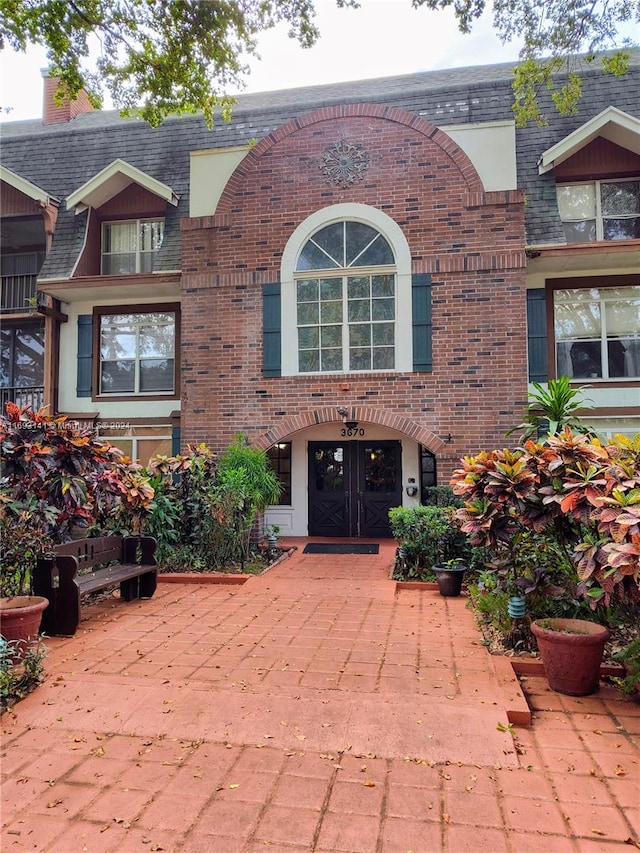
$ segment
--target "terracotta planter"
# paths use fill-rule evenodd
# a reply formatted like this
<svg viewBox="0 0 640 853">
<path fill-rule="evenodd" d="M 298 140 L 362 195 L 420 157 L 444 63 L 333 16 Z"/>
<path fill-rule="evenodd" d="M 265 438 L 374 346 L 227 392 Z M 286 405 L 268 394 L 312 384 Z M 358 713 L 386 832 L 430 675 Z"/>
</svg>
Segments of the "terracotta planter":
<svg viewBox="0 0 640 853">
<path fill-rule="evenodd" d="M 26 653 L 31 642 L 36 639 L 38 635 L 43 611 L 50 604 L 46 598 L 39 596 L 16 596 L 7 598 L 0 598 L 0 633 L 7 642 L 17 641 L 17 659 L 21 659 Z"/>
<path fill-rule="evenodd" d="M 435 574 L 440 594 L 446 597 L 454 597 L 460 595 L 464 574 L 467 567 L 461 564 L 453 567 L 441 566 L 433 566 L 433 570 Z"/>
<path fill-rule="evenodd" d="M 552 618 L 532 623 L 531 629 L 536 637 L 546 676 L 550 687 L 557 692 L 578 696 L 587 695 L 598 690 L 600 670 L 605 644 L 610 632 L 605 626 L 584 620 Z"/>
</svg>

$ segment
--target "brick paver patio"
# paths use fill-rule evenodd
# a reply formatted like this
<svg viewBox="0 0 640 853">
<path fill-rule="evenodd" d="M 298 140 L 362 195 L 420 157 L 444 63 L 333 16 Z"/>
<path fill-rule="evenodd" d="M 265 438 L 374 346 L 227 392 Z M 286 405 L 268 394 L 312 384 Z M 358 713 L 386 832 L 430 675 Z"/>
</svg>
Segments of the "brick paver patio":
<svg viewBox="0 0 640 853">
<path fill-rule="evenodd" d="M 241 585 L 161 583 L 153 600 L 126 604 L 110 599 L 88 607 L 76 637 L 46 639 L 48 680 L 2 719 L 2 851 L 90 852 L 185 851 L 192 853 L 414 853 L 484 851 L 488 853 L 601 853 L 638 847 L 640 787 L 640 705 L 604 683 L 596 696 L 575 699 L 551 692 L 542 678 L 529 677 L 522 683 L 534 713 L 532 727 L 508 727 L 509 690 L 497 664 L 484 647 L 464 597 L 444 600 L 434 590 L 398 589 L 388 578 L 395 545 L 388 541 L 377 556 L 294 555 L 263 576 Z"/>
</svg>

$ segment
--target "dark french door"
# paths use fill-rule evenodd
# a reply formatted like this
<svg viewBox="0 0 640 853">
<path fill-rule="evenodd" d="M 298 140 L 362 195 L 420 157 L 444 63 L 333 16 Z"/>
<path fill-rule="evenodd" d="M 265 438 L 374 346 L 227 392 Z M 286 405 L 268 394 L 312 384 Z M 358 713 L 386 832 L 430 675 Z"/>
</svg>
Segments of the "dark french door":
<svg viewBox="0 0 640 853">
<path fill-rule="evenodd" d="M 309 444 L 309 508 L 308 531 L 310 536 L 386 538 L 391 536 L 388 515 L 389 508 L 402 504 L 401 469 L 401 443 L 396 441 L 346 441 L 340 442 L 315 442 Z"/>
</svg>

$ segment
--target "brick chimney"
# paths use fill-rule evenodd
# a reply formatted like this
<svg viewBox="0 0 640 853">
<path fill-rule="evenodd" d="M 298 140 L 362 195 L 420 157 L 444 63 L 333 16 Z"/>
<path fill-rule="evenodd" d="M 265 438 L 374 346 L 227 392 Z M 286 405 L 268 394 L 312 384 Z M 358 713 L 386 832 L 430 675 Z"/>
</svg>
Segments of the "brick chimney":
<svg viewBox="0 0 640 853">
<path fill-rule="evenodd" d="M 57 106 L 53 99 L 60 80 L 56 77 L 50 76 L 47 69 L 42 69 L 43 83 L 43 125 L 68 122 L 80 114 L 94 110 L 84 89 L 80 90 L 76 98 L 72 101 L 65 99 L 62 106 Z"/>
</svg>

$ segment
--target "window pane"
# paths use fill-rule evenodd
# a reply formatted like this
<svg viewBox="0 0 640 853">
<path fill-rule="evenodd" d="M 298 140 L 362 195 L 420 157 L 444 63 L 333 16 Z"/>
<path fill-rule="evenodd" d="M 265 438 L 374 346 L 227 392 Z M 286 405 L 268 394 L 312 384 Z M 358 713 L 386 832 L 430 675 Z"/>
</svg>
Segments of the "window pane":
<svg viewBox="0 0 640 853">
<path fill-rule="evenodd" d="M 136 271 L 136 254 L 113 254 L 111 255 L 104 255 L 102 259 L 102 275 L 121 275 L 134 274 Z"/>
<path fill-rule="evenodd" d="M 277 476 L 280 483 L 281 489 L 280 495 L 277 503 L 280 505 L 289 505 L 292 503 L 291 492 L 291 442 L 285 442 L 274 445 L 267 450 L 267 455 L 271 468 Z"/>
<path fill-rule="evenodd" d="M 370 296 L 371 280 L 370 276 L 364 276 L 358 277 L 350 276 L 348 279 L 348 295 L 349 299 L 366 298 L 367 300 Z"/>
<path fill-rule="evenodd" d="M 319 305 L 316 303 L 304 303 L 298 305 L 297 316 L 297 321 L 299 325 L 304 325 L 317 324 L 320 318 L 319 313 Z"/>
<path fill-rule="evenodd" d="M 157 356 L 166 358 L 174 355 L 174 330 L 173 326 L 161 327 L 159 329 L 146 326 L 140 328 L 140 355 L 147 357 Z"/>
<path fill-rule="evenodd" d="M 314 234 L 312 240 L 325 253 L 325 257 L 332 258 L 333 264 L 325 263 L 324 266 L 344 266 L 344 222 L 337 222 L 324 227 Z"/>
<path fill-rule="evenodd" d="M 395 263 L 395 259 L 390 246 L 386 240 L 379 234 L 374 242 L 359 256 L 354 266 L 390 265 Z"/>
<path fill-rule="evenodd" d="M 318 279 L 311 279 L 313 280 L 299 281 L 297 284 L 297 297 L 298 303 L 305 302 L 314 302 L 318 300 Z"/>
<path fill-rule="evenodd" d="M 140 391 L 146 393 L 164 391 L 173 391 L 174 363 L 173 359 L 146 359 L 140 362 Z"/>
<path fill-rule="evenodd" d="M 337 302 L 321 302 L 321 321 L 324 323 L 341 323 L 343 318 L 342 315 L 343 308 L 342 301 Z"/>
<path fill-rule="evenodd" d="M 302 327 L 298 331 L 298 341 L 300 349 L 304 349 L 317 348 L 319 344 L 319 330 L 317 326 Z"/>
<path fill-rule="evenodd" d="M 136 335 L 135 330 L 128 331 L 124 329 L 113 330 L 108 328 L 102 330 L 100 354 L 102 359 L 131 358 L 136 358 Z"/>
<path fill-rule="evenodd" d="M 561 220 L 565 221 L 594 219 L 596 212 L 596 205 L 595 184 L 590 184 L 567 186 L 557 186 L 557 197 L 560 216 Z"/>
<path fill-rule="evenodd" d="M 601 335 L 600 302 L 589 302 L 569 304 L 559 304 L 555 304 L 555 334 L 557 339 L 572 339 L 584 337 L 588 338 Z"/>
<path fill-rule="evenodd" d="M 601 342 L 597 341 L 583 341 L 571 343 L 558 343 L 558 373 L 562 369 L 564 375 L 574 378 L 602 378 L 601 349 Z"/>
<path fill-rule="evenodd" d="M 603 182 L 601 185 L 601 196 L 602 212 L 604 216 L 614 215 L 640 214 L 640 181 L 625 181 L 623 182 Z"/>
<path fill-rule="evenodd" d="M 359 347 L 370 346 L 371 342 L 371 324 L 358 324 L 349 326 L 349 342 L 351 347 Z"/>
<path fill-rule="evenodd" d="M 342 326 L 323 326 L 321 329 L 321 344 L 323 348 L 334 347 L 340 348 L 342 344 Z"/>
<path fill-rule="evenodd" d="M 162 244 L 164 225 L 164 221 L 144 221 L 140 223 L 140 252 L 154 252 L 159 250 Z"/>
<path fill-rule="evenodd" d="M 395 299 L 374 299 L 372 305 L 372 320 L 393 320 L 395 313 Z"/>
<path fill-rule="evenodd" d="M 371 319 L 371 308 L 370 301 L 368 300 L 350 300 L 348 305 L 349 315 L 349 322 L 368 321 Z"/>
<path fill-rule="evenodd" d="M 627 377 L 632 378 L 636 378 L 640 377 L 640 337 L 630 338 L 615 339 L 608 341 L 608 356 L 609 376 L 613 378 Z"/>
<path fill-rule="evenodd" d="M 371 350 L 367 348 L 365 349 L 350 349 L 350 369 L 354 371 L 365 370 L 371 370 Z"/>
<path fill-rule="evenodd" d="M 379 370 L 393 370 L 395 366 L 394 357 L 394 351 L 393 347 L 376 347 L 373 351 L 373 368 Z"/>
<path fill-rule="evenodd" d="M 628 334 L 632 336 L 640 335 L 640 288 L 637 288 L 638 298 L 625 301 L 609 301 L 605 302 L 605 309 L 607 336 L 622 336 Z"/>
<path fill-rule="evenodd" d="M 329 279 L 320 279 L 320 296 L 321 300 L 333 300 L 342 298 L 342 278 L 331 278 Z"/>
<path fill-rule="evenodd" d="M 137 230 L 138 224 L 136 220 L 127 222 L 105 224 L 103 233 L 104 237 L 103 251 L 109 253 L 135 253 L 137 250 Z"/>
<path fill-rule="evenodd" d="M 321 354 L 322 360 L 322 370 L 327 371 L 338 371 L 342 370 L 342 349 L 333 349 L 325 350 L 323 349 Z"/>
<path fill-rule="evenodd" d="M 101 393 L 132 393 L 135 389 L 135 361 L 104 361 L 101 365 Z"/>
<path fill-rule="evenodd" d="M 362 266 L 362 263 L 359 257 L 375 239 L 378 235 L 378 232 L 370 226 L 363 223 L 348 221 L 346 224 L 346 267 L 354 264 Z"/>
<path fill-rule="evenodd" d="M 377 346 L 380 345 L 393 345 L 394 341 L 394 328 L 393 324 L 387 323 L 373 324 L 373 344 Z"/>
<path fill-rule="evenodd" d="M 299 370 L 302 372 L 316 372 L 320 370 L 319 351 L 317 350 L 301 350 L 299 353 Z"/>
<path fill-rule="evenodd" d="M 595 220 L 588 220 L 581 222 L 563 222 L 566 242 L 571 243 L 592 242 L 596 241 L 596 225 Z"/>
<path fill-rule="evenodd" d="M 635 218 L 617 219 L 603 219 L 603 236 L 605 240 L 617 240 L 640 239 L 640 217 Z"/>
<path fill-rule="evenodd" d="M 375 297 L 393 297 L 395 292 L 395 277 L 392 275 L 386 275 L 382 276 L 372 276 L 372 295 Z"/>
</svg>

